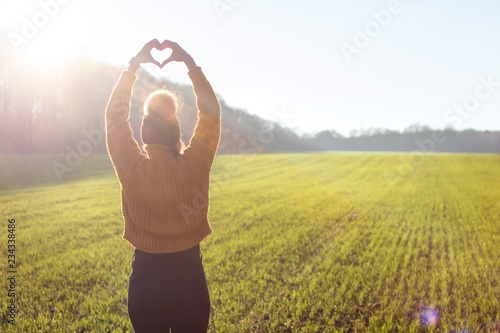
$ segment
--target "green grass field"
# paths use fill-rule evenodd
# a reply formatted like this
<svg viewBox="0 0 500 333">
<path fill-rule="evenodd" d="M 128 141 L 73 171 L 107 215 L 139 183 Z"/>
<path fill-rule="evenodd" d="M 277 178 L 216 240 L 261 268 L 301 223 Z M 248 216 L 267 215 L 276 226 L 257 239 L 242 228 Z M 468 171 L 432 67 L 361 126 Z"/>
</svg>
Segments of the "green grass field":
<svg viewBox="0 0 500 333">
<path fill-rule="evenodd" d="M 428 155 L 357 153 L 326 153 L 322 154 L 217 155 L 212 173 L 210 219 L 214 232 L 201 243 L 212 306 L 209 332 L 500 332 L 500 156 L 436 154 Z M 119 185 L 106 156 L 87 156 L 67 181 L 60 184 L 50 172 L 51 156 L 25 157 L 3 156 L 0 197 L 3 225 L 0 231 L 1 332 L 132 332 L 126 309 L 127 286 L 133 249 L 122 237 L 123 224 L 120 209 Z M 7 324 L 7 261 L 8 219 L 15 218 L 17 326 Z"/>
</svg>

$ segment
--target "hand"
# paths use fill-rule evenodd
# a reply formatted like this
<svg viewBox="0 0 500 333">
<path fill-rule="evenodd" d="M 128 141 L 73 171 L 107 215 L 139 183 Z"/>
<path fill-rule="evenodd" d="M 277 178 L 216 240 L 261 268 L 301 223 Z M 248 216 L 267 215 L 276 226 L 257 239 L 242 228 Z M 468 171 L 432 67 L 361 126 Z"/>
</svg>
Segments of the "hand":
<svg viewBox="0 0 500 333">
<path fill-rule="evenodd" d="M 176 43 L 168 40 L 165 40 L 160 46 L 162 50 L 168 47 L 172 49 L 172 53 L 170 57 L 164 61 L 161 65 L 161 68 L 170 62 L 175 61 L 180 62 L 184 62 L 188 68 L 189 69 L 196 67 L 196 65 L 192 57 L 183 49 Z"/>
<path fill-rule="evenodd" d="M 163 42 L 161 45 L 160 42 L 156 39 L 154 39 L 147 43 L 146 43 L 139 53 L 133 58 L 135 58 L 135 62 L 139 64 L 144 63 L 152 63 L 156 65 L 162 69 L 163 65 L 153 58 L 151 54 L 151 50 L 154 48 L 161 50 L 165 49 L 167 47 L 163 47 Z"/>
</svg>

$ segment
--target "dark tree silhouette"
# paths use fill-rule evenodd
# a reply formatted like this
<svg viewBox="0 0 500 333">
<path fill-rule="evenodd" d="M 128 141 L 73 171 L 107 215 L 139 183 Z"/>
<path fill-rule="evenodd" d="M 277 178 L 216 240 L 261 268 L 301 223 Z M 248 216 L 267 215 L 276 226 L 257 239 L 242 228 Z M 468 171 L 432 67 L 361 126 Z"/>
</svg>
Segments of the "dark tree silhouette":
<svg viewBox="0 0 500 333">
<path fill-rule="evenodd" d="M 69 154 L 79 149 L 85 152 L 105 153 L 103 121 L 105 107 L 114 84 L 120 75 L 121 69 L 83 57 L 71 59 L 66 65 L 51 71 L 44 71 L 21 62 L 0 40 L 0 154 L 22 154 L 45 153 Z M 458 131 L 447 128 L 441 132 L 421 124 L 411 125 L 401 132 L 379 128 L 352 130 L 349 137 L 342 136 L 333 129 L 326 129 L 315 134 L 299 135 L 292 130 L 239 109 L 229 107 L 219 95 L 222 111 L 222 132 L 218 153 L 263 153 L 317 151 L 406 151 L 500 153 L 500 131 L 482 131 L 472 130 Z M 191 86 L 158 80 L 145 71 L 140 71 L 133 91 L 132 102 L 131 123 L 136 140 L 140 143 L 141 108 L 148 94 L 156 89 L 167 88 L 179 97 L 181 110 L 179 114 L 183 139 L 186 145 L 193 132 L 197 117 L 196 101 Z"/>
</svg>

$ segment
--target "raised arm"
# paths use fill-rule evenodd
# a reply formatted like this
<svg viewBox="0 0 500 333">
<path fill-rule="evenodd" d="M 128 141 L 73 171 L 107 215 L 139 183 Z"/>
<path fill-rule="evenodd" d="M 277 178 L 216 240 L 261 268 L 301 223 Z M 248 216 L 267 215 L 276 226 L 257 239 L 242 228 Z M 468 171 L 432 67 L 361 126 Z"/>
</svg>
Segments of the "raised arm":
<svg viewBox="0 0 500 333">
<path fill-rule="evenodd" d="M 133 85 L 137 77 L 135 73 L 140 64 L 150 62 L 162 66 L 152 58 L 150 52 L 153 47 L 160 48 L 161 44 L 155 39 L 145 45 L 137 55 L 130 61 L 130 65 L 127 70 L 122 72 L 120 78 L 113 91 L 107 105 L 105 114 L 106 124 L 106 141 L 108 152 L 119 177 L 132 163 L 145 157 L 141 152 L 138 144 L 134 138 L 129 122 L 131 93 Z"/>
<path fill-rule="evenodd" d="M 198 120 L 192 137 L 188 146 L 184 151 L 184 155 L 194 154 L 210 165 L 213 161 L 219 144 L 221 131 L 221 110 L 219 102 L 210 84 L 206 78 L 200 67 L 198 67 L 192 57 L 176 43 L 166 40 L 161 44 L 172 49 L 172 54 L 168 59 L 163 62 L 162 67 L 172 61 L 184 62 L 189 71 L 188 73 L 193 85 L 194 92 L 197 100 Z"/>
</svg>

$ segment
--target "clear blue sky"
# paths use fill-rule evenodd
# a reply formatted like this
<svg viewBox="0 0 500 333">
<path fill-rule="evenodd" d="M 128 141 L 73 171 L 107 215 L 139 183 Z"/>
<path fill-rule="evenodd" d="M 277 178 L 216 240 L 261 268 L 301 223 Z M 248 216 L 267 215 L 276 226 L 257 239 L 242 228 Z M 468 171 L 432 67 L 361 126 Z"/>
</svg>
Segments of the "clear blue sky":
<svg viewBox="0 0 500 333">
<path fill-rule="evenodd" d="M 416 122 L 439 129 L 451 125 L 458 129 L 468 128 L 500 130 L 500 0 L 402 0 L 398 1 L 360 0 L 289 1 L 267 0 L 239 0 L 117 1 L 65 0 L 33 38 L 18 47 L 26 54 L 36 49 L 41 59 L 54 52 L 60 57 L 77 50 L 102 60 L 122 66 L 151 38 L 175 40 L 189 52 L 205 72 L 218 94 L 230 105 L 281 123 L 300 132 L 314 132 L 325 129 L 333 129 L 345 135 L 352 129 L 379 127 L 401 130 Z M 25 18 L 31 21 L 42 9 L 40 4 L 58 0 L 27 1 L 21 0 L 0 0 L 0 25 L 3 32 L 21 34 Z M 152 65 L 143 66 L 149 71 L 182 83 L 189 83 L 185 68 L 179 64 L 172 64 L 160 71 Z M 358 31 L 371 35 L 363 40 Z M 356 52 L 347 57 L 345 51 Z"/>
</svg>

